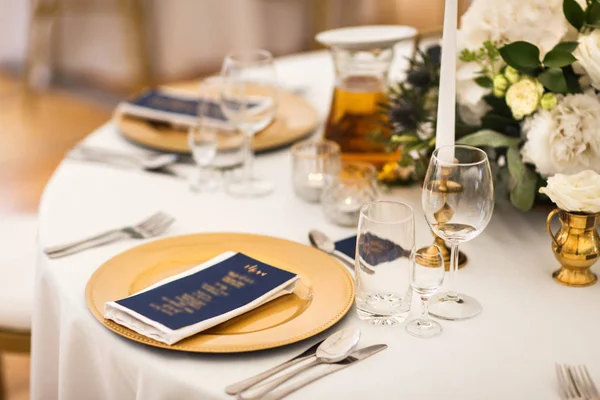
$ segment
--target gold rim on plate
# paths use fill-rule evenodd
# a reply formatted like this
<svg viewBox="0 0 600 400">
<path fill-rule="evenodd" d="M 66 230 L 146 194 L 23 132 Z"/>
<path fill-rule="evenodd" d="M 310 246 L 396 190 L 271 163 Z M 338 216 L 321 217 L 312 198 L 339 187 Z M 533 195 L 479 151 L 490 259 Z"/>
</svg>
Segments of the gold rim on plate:
<svg viewBox="0 0 600 400">
<path fill-rule="evenodd" d="M 352 306 L 354 298 L 354 286 L 353 279 L 347 270 L 331 257 L 318 250 L 302 244 L 268 236 L 230 233 L 199 234 L 166 238 L 141 245 L 124 252 L 107 261 L 91 276 L 86 288 L 86 300 L 88 307 L 96 319 L 110 330 L 133 341 L 156 347 L 181 351 L 207 353 L 225 353 L 246 352 L 274 348 L 304 340 L 326 330 L 342 319 Z M 245 314 L 172 345 L 167 345 L 151 339 L 103 318 L 104 303 L 129 296 L 167 277 L 181 272 L 229 250 L 241 252 L 268 264 L 299 274 L 301 278 L 294 293 L 279 298 Z"/>
<path fill-rule="evenodd" d="M 280 90 L 278 99 L 279 105 L 276 117 L 268 127 L 254 136 L 253 141 L 253 147 L 256 152 L 272 150 L 286 146 L 305 138 L 315 131 L 318 125 L 318 116 L 316 111 L 305 99 L 298 95 L 288 91 Z M 134 143 L 154 150 L 177 153 L 190 154 L 187 137 L 187 130 L 177 129 L 166 125 L 154 124 L 148 121 L 130 116 L 117 114 L 115 120 L 120 132 L 125 138 Z M 196 81 L 171 84 L 163 87 L 168 89 L 193 93 L 197 92 L 200 84 Z M 219 145 L 226 150 L 230 147 L 228 143 L 223 143 Z"/>
</svg>

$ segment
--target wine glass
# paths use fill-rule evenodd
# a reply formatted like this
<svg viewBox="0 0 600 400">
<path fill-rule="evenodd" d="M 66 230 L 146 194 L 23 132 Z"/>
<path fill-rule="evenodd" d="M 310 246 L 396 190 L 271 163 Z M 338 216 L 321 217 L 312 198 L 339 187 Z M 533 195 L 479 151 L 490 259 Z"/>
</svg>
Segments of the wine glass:
<svg viewBox="0 0 600 400">
<path fill-rule="evenodd" d="M 194 192 L 202 192 L 213 191 L 218 188 L 218 183 L 214 176 L 214 171 L 210 167 L 216 157 L 218 142 L 219 129 L 210 122 L 210 111 L 211 104 L 207 97 L 200 98 L 197 115 L 198 115 L 197 125 L 189 128 L 188 135 L 188 145 L 191 151 L 193 159 L 198 167 L 196 176 L 192 180 L 190 188 Z M 208 88 L 206 84 L 201 84 L 201 94 Z"/>
<path fill-rule="evenodd" d="M 246 153 L 243 176 L 240 180 L 229 182 L 226 186 L 226 191 L 230 194 L 237 197 L 254 197 L 266 195 L 273 190 L 273 185 L 269 182 L 253 177 L 253 163 L 254 155 L 252 147 L 252 142 L 254 135 L 267 127 L 274 119 L 278 103 L 278 91 L 273 57 L 267 50 L 254 49 L 230 53 L 224 60 L 221 72 L 222 81 L 221 92 L 221 109 L 230 122 L 238 129 L 243 132 L 246 138 Z"/>
<path fill-rule="evenodd" d="M 424 182 L 422 197 L 422 204 L 427 222 L 434 233 L 451 245 L 451 262 L 448 279 L 449 291 L 436 295 L 431 301 L 430 314 L 447 320 L 457 320 L 470 318 L 480 313 L 482 308 L 479 302 L 473 298 L 458 292 L 457 278 L 458 266 L 458 244 L 471 240 L 480 234 L 490 221 L 494 206 L 494 191 L 491 171 L 487 154 L 479 148 L 458 145 L 440 147 L 433 152 Z"/>
<path fill-rule="evenodd" d="M 411 256 L 410 277 L 410 284 L 413 289 L 421 298 L 421 313 L 419 317 L 410 321 L 406 326 L 407 332 L 414 336 L 422 338 L 428 338 L 437 336 L 441 334 L 442 328 L 440 324 L 429 317 L 428 306 L 429 300 L 441 285 L 443 281 L 445 272 L 443 255 L 440 247 L 436 245 L 422 248 L 412 252 Z"/>
</svg>

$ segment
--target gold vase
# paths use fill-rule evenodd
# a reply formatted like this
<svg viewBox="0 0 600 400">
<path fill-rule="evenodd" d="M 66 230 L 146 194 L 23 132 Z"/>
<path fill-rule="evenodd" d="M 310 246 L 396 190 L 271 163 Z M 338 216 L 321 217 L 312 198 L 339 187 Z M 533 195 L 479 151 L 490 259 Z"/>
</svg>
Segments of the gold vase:
<svg viewBox="0 0 600 400">
<path fill-rule="evenodd" d="M 597 227 L 600 221 L 600 213 L 591 214 L 570 212 L 555 208 L 548 216 L 546 224 L 547 229 L 553 241 L 552 246 L 555 257 L 561 263 L 561 268 L 552 274 L 553 278 L 558 282 L 566 286 L 581 287 L 592 285 L 597 282 L 597 276 L 589 269 L 600 258 L 600 238 L 597 232 Z M 561 225 L 559 230 L 555 235 L 551 229 L 551 222 L 553 217 L 558 214 Z"/>
</svg>

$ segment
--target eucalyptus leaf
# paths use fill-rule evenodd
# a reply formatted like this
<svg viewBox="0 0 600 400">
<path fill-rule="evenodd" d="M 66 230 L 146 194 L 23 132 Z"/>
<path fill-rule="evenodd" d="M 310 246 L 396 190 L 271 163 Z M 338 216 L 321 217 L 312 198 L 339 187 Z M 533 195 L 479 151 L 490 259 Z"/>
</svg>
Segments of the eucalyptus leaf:
<svg viewBox="0 0 600 400">
<path fill-rule="evenodd" d="M 579 31 L 580 31 L 584 24 L 585 20 L 585 13 L 582 7 L 578 4 L 576 0 L 563 0 L 563 11 L 566 18 L 569 23 Z"/>
<path fill-rule="evenodd" d="M 504 46 L 499 49 L 500 54 L 506 63 L 512 67 L 522 72 L 529 73 L 537 68 L 541 66 L 539 58 L 540 58 L 540 52 L 539 48 L 532 44 L 524 41 L 517 41 Z"/>
<path fill-rule="evenodd" d="M 550 67 L 554 67 L 559 68 L 567 66 L 571 64 L 577 60 L 570 52 L 555 49 L 547 53 L 543 61 L 544 65 Z"/>
<path fill-rule="evenodd" d="M 540 74 L 537 78 L 542 85 L 549 90 L 553 92 L 562 93 L 568 93 L 568 85 L 562 70 L 559 68 L 550 68 Z"/>
<path fill-rule="evenodd" d="M 522 161 L 519 151 L 517 147 L 510 147 L 507 152 L 506 157 L 507 165 L 511 176 L 515 181 L 520 179 L 521 175 L 523 175 L 523 171 L 525 166 Z"/>
<path fill-rule="evenodd" d="M 537 189 L 537 175 L 531 170 L 523 164 L 519 150 L 517 147 L 509 147 L 507 154 L 507 162 L 509 171 L 511 176 L 514 181 L 515 185 L 510 195 L 510 200 L 514 206 L 523 211 L 527 211 L 531 209 L 534 203 Z"/>
<path fill-rule="evenodd" d="M 516 146 L 520 143 L 520 138 L 514 138 L 508 137 L 498 132 L 490 130 L 482 130 L 466 136 L 456 142 L 460 144 L 478 147 L 485 146 L 493 148 L 510 147 Z"/>
<path fill-rule="evenodd" d="M 562 42 L 556 45 L 553 50 L 560 50 L 569 52 L 573 52 L 578 46 L 578 42 L 571 41 L 569 42 Z"/>
<path fill-rule="evenodd" d="M 486 88 L 493 88 L 493 83 L 492 79 L 486 76 L 483 76 L 475 78 L 475 82 L 481 87 Z"/>
</svg>

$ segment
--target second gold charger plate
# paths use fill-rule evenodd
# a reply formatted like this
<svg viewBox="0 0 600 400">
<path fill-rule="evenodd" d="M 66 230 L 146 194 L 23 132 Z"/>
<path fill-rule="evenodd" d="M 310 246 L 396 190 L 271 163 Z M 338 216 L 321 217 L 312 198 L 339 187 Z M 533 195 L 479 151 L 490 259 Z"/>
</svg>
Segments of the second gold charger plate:
<svg viewBox="0 0 600 400">
<path fill-rule="evenodd" d="M 246 352 L 273 348 L 297 342 L 320 333 L 338 322 L 349 310 L 353 304 L 354 290 L 353 278 L 343 266 L 325 253 L 302 244 L 272 237 L 247 234 L 216 233 L 212 234 L 199 234 L 161 239 L 133 248 L 114 257 L 101 266 L 91 277 L 86 288 L 86 303 L 97 320 L 110 330 L 131 340 L 156 347 L 189 352 L 212 353 L 227 353 Z M 260 261 L 297 274 L 302 277 L 293 293 L 279 298 L 247 313 L 174 344 L 169 345 L 150 339 L 102 317 L 105 302 L 127 297 L 163 279 L 179 273 L 227 251 L 241 252 Z"/>
<path fill-rule="evenodd" d="M 267 128 L 256 134 L 253 140 L 253 149 L 258 152 L 276 149 L 293 143 L 310 135 L 318 127 L 318 116 L 316 111 L 307 101 L 297 94 L 280 89 L 278 101 L 279 105 L 275 119 Z M 155 124 L 149 121 L 125 115 L 115 115 L 115 121 L 121 134 L 132 142 L 159 151 L 190 154 L 187 138 L 187 131 L 174 128 L 167 125 Z M 166 85 L 164 88 L 192 93 L 198 92 L 199 82 L 195 81 Z M 229 147 L 227 143 L 223 143 L 225 151 Z"/>
</svg>

